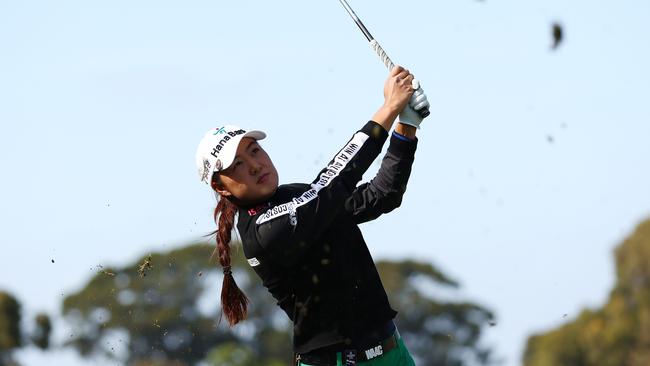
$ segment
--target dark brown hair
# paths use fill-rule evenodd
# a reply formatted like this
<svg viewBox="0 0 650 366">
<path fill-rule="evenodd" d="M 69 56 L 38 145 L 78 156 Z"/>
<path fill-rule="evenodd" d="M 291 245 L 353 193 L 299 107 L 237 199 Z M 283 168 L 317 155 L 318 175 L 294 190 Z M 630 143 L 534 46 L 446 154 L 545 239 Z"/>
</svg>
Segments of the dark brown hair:
<svg viewBox="0 0 650 366">
<path fill-rule="evenodd" d="M 222 314 L 225 314 L 227 320 L 231 327 L 243 320 L 247 317 L 247 309 L 249 300 L 237 285 L 232 274 L 231 265 L 230 247 L 231 235 L 237 210 L 237 206 L 222 195 L 219 199 L 214 212 L 214 218 L 217 228 L 212 234 L 216 236 L 216 247 L 213 256 L 217 253 L 220 264 L 223 268 L 224 275 L 221 294 Z M 220 187 L 220 183 L 218 175 L 214 174 L 211 185 L 215 191 Z"/>
</svg>

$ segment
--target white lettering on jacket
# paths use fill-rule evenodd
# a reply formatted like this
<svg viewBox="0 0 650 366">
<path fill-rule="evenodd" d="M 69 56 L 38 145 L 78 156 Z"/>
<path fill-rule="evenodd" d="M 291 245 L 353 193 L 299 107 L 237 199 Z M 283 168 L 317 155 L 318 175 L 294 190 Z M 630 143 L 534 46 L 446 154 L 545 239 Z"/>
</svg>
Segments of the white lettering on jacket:
<svg viewBox="0 0 650 366">
<path fill-rule="evenodd" d="M 381 345 L 374 347 L 369 349 L 365 351 L 366 358 L 369 360 L 376 357 L 380 356 L 383 354 L 383 350 Z"/>
<path fill-rule="evenodd" d="M 353 157 L 357 154 L 361 147 L 367 140 L 369 136 L 362 132 L 357 132 L 347 144 L 336 155 L 334 159 L 324 170 L 320 175 L 315 183 L 311 183 L 311 188 L 299 196 L 292 199 L 292 201 L 275 206 L 269 209 L 257 218 L 256 224 L 261 224 L 291 212 L 291 218 L 290 223 L 293 227 L 297 225 L 297 217 L 296 212 L 298 208 L 308 203 L 317 197 L 319 191 L 323 188 L 329 185 L 332 180 L 335 179 Z"/>
</svg>

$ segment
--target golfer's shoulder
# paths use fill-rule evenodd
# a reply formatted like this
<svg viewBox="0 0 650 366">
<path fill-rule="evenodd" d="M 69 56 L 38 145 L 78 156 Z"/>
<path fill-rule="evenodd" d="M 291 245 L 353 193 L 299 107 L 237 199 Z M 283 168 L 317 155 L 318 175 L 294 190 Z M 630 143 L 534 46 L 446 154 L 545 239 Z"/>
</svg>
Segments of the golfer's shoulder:
<svg viewBox="0 0 650 366">
<path fill-rule="evenodd" d="M 310 189 L 312 187 L 308 184 L 304 183 L 293 183 L 289 184 L 285 184 L 278 187 L 284 189 L 289 196 L 294 196 L 299 195 Z"/>
<path fill-rule="evenodd" d="M 251 207 L 242 208 L 239 210 L 238 225 L 238 229 L 240 233 L 244 233 L 254 229 L 254 225 L 259 217 L 267 213 L 275 207 L 291 202 L 293 198 L 299 196 L 301 193 L 310 188 L 309 184 L 297 183 L 290 184 L 284 184 L 279 186 L 273 196 L 269 200 Z"/>
<path fill-rule="evenodd" d="M 291 184 L 284 184 L 279 186 L 273 196 L 267 201 L 245 209 L 240 209 L 238 221 L 238 230 L 241 232 L 247 232 L 253 230 L 256 223 L 259 224 L 267 221 L 265 220 L 259 221 L 263 215 L 269 216 L 275 212 L 280 213 L 280 209 L 292 203 L 296 197 L 300 197 L 303 193 L 311 188 L 310 184 L 300 183 L 293 183 Z"/>
<path fill-rule="evenodd" d="M 237 229 L 245 255 L 248 258 L 255 255 L 255 252 L 260 248 L 256 233 L 256 219 L 270 207 L 270 203 L 267 202 L 256 206 L 244 209 L 243 208 L 239 210 L 239 215 L 237 221 Z"/>
</svg>

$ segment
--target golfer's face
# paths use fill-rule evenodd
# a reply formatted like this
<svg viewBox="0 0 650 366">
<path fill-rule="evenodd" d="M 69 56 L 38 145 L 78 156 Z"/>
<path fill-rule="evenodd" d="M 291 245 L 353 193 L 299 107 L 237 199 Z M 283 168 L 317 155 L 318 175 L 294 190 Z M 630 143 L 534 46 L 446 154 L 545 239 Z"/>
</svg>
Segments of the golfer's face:
<svg viewBox="0 0 650 366">
<path fill-rule="evenodd" d="M 237 151 L 236 156 L 231 166 L 227 169 L 220 173 L 222 183 L 225 189 L 241 201 L 247 203 L 254 203 L 264 201 L 272 196 L 278 186 L 278 174 L 269 156 L 261 147 L 256 140 L 249 138 L 243 138 L 240 142 Z"/>
</svg>

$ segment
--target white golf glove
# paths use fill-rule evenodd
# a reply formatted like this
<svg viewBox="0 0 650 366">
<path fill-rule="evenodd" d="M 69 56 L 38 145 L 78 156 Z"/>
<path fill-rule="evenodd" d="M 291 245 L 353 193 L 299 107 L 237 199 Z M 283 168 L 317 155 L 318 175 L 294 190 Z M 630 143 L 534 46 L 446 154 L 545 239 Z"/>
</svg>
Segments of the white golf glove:
<svg viewBox="0 0 650 366">
<path fill-rule="evenodd" d="M 412 87 L 416 90 L 411 97 L 409 103 L 402 111 L 399 115 L 398 122 L 409 125 L 418 128 L 423 120 L 417 111 L 423 108 L 429 107 L 430 105 L 424 92 L 419 86 L 419 82 L 414 79 Z"/>
</svg>

